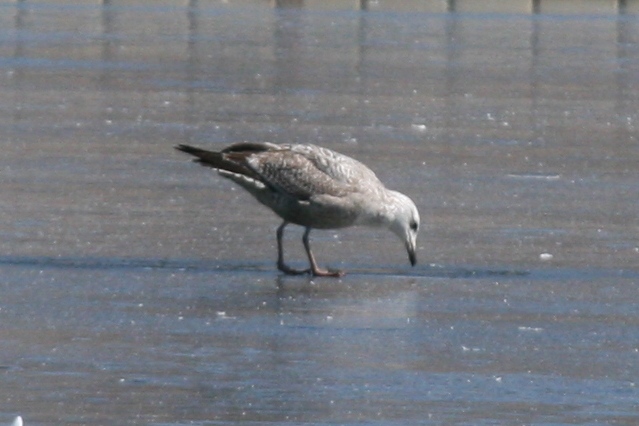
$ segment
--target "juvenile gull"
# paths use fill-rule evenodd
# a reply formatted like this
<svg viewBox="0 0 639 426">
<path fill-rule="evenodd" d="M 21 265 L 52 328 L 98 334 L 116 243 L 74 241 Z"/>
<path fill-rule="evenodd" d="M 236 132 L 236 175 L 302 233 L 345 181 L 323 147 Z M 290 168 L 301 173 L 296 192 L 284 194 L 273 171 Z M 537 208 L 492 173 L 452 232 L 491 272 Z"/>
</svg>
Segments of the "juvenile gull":
<svg viewBox="0 0 639 426">
<path fill-rule="evenodd" d="M 342 276 L 344 272 L 323 269 L 318 266 L 310 248 L 309 237 L 311 229 L 335 229 L 358 225 L 378 226 L 388 228 L 403 241 L 408 252 L 410 263 L 414 266 L 416 262 L 416 239 L 420 221 L 417 208 L 410 198 L 399 192 L 387 189 L 370 169 L 362 163 L 344 155 L 328 149 L 308 144 L 236 143 L 216 152 L 179 144 L 175 149 L 196 156 L 195 162 L 218 170 L 219 174 L 237 183 L 254 196 L 260 202 L 272 210 L 284 220 L 277 230 L 278 269 L 288 274 L 310 273 L 316 276 Z M 290 222 L 305 227 L 303 242 L 310 264 L 310 269 L 302 270 L 293 269 L 285 264 L 282 241 L 284 229 Z"/>
</svg>

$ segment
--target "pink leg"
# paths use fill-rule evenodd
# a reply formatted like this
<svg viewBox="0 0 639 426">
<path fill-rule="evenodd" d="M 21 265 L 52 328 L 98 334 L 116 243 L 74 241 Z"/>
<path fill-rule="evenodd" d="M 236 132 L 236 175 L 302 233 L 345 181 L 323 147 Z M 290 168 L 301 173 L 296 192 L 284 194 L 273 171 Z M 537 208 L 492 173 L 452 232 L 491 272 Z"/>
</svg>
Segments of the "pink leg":
<svg viewBox="0 0 639 426">
<path fill-rule="evenodd" d="M 315 276 L 340 277 L 344 276 L 345 272 L 337 270 L 333 271 L 328 270 L 319 268 L 312 253 L 310 246 L 309 237 L 310 232 L 312 228 L 306 228 L 305 232 L 303 236 L 303 243 L 306 250 L 307 254 L 311 267 L 310 273 Z"/>
<path fill-rule="evenodd" d="M 277 237 L 278 255 L 277 265 L 278 269 L 286 274 L 293 275 L 297 275 L 304 274 L 312 272 L 310 269 L 303 270 L 299 270 L 292 268 L 285 264 L 284 260 L 283 247 L 283 237 L 284 229 L 289 222 L 284 221 L 278 228 L 276 234 Z"/>
</svg>

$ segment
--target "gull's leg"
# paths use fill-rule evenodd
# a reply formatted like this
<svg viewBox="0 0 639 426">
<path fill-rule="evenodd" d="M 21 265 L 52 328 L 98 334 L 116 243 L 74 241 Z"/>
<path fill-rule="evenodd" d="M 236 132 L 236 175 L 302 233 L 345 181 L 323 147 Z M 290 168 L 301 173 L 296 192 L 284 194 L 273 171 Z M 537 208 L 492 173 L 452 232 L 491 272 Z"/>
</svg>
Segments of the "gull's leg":
<svg viewBox="0 0 639 426">
<path fill-rule="evenodd" d="M 276 236 L 277 236 L 278 255 L 277 266 L 279 270 L 287 274 L 294 275 L 298 275 L 308 273 L 312 272 L 310 269 L 304 270 L 300 270 L 294 269 L 285 264 L 284 260 L 283 245 L 283 237 L 284 229 L 289 222 L 285 221 L 277 228 Z"/>
<path fill-rule="evenodd" d="M 309 235 L 312 228 L 306 228 L 303 237 L 303 243 L 306 250 L 311 267 L 310 273 L 315 276 L 321 276 L 340 277 L 344 275 L 344 272 L 339 270 L 333 271 L 325 269 L 320 269 L 317 264 L 311 250 L 309 240 Z"/>
</svg>

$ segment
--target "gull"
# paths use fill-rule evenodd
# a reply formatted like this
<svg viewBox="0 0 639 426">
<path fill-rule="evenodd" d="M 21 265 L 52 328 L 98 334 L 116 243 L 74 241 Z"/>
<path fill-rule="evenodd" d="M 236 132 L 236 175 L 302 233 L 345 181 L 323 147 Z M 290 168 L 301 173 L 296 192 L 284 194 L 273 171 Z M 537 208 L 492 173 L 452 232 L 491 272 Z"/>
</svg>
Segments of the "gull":
<svg viewBox="0 0 639 426">
<path fill-rule="evenodd" d="M 389 228 L 405 245 L 411 265 L 416 265 L 416 240 L 419 228 L 419 213 L 413 201 L 404 194 L 386 188 L 373 171 L 359 161 L 329 149 L 310 144 L 276 144 L 267 142 L 255 143 L 235 143 L 219 151 L 210 151 L 187 145 L 180 144 L 174 148 L 195 157 L 194 162 L 217 170 L 220 175 L 231 180 L 246 190 L 262 204 L 268 207 L 283 220 L 276 232 L 278 253 L 277 268 L 287 274 L 300 274 L 309 273 L 315 276 L 327 276 L 340 277 L 344 275 L 344 271 L 323 269 L 319 267 L 311 250 L 309 236 L 311 229 L 336 229 L 359 225 Z M 305 228 L 302 240 L 310 265 L 309 269 L 300 270 L 289 267 L 284 260 L 283 240 L 284 228 L 289 224 L 295 224 Z"/>
</svg>

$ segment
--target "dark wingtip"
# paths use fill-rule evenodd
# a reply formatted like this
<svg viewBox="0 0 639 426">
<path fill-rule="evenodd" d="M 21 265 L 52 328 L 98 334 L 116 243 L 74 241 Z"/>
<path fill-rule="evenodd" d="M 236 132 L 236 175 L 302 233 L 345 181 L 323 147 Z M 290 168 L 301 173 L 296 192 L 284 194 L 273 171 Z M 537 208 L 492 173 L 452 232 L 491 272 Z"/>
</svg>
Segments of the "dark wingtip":
<svg viewBox="0 0 639 426">
<path fill-rule="evenodd" d="M 196 152 L 201 151 L 199 148 L 191 147 L 193 146 L 183 144 L 179 144 L 179 145 L 174 146 L 174 150 L 175 149 L 179 151 L 187 153 L 192 154 Z"/>
</svg>

